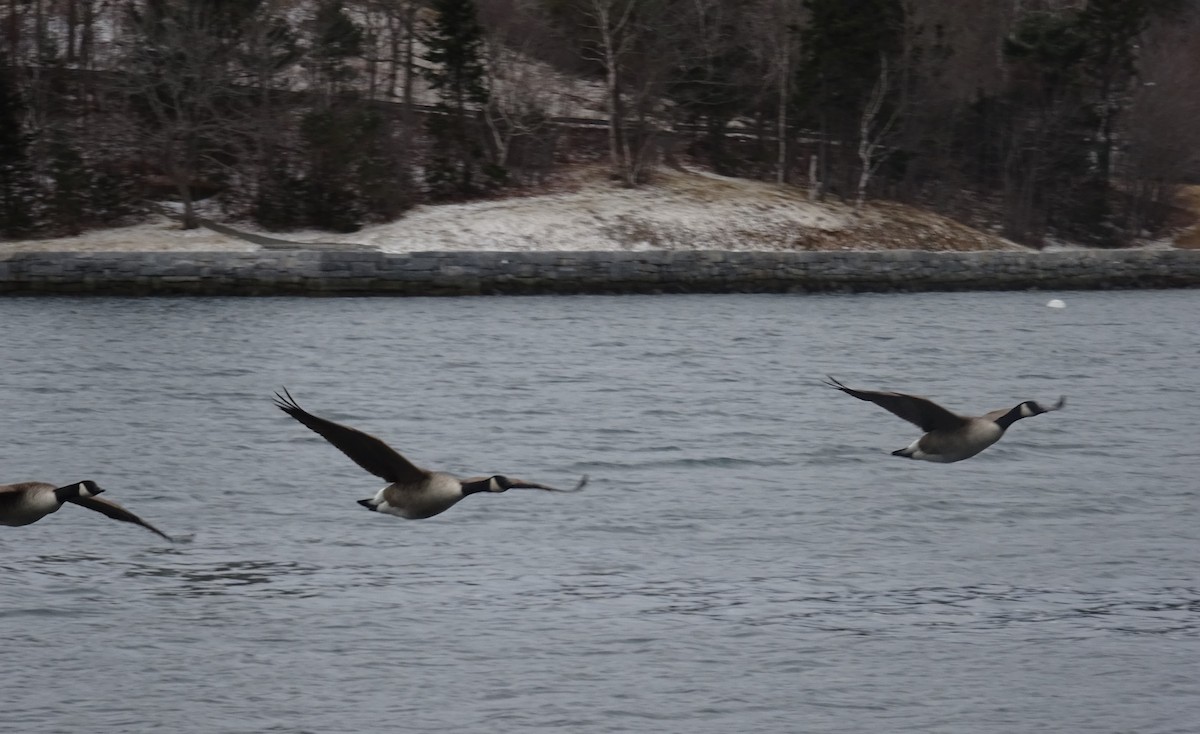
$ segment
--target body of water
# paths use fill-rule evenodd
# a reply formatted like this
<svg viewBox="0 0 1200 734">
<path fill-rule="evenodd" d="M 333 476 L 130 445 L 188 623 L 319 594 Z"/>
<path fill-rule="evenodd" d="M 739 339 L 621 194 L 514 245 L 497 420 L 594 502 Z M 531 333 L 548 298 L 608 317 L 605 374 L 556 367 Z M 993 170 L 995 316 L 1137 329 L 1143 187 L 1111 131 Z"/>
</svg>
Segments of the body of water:
<svg viewBox="0 0 1200 734">
<path fill-rule="evenodd" d="M 92 732 L 654 732 L 1189 733 L 1200 730 L 1200 442 L 1200 292 L 1068 292 L 1065 309 L 1046 309 L 1047 293 L 820 296 L 547 297 L 447 299 L 0 299 L 1 482 L 96 480 L 114 499 L 181 540 L 175 544 L 73 505 L 27 528 L 0 527 L 0 730 L 25 734 Z M 577 495 L 522 491 L 470 497 L 439 517 L 413 522 L 367 512 L 356 504 L 383 484 L 271 404 L 272 392 L 285 385 L 308 411 L 375 433 L 420 465 L 473 476 L 500 473 L 564 487 L 588 473 L 592 483 Z M 967 461 L 946 466 L 891 457 L 920 431 L 881 409 L 821 385 L 825 373 L 858 387 L 918 392 L 966 414 L 1067 395 L 1066 410 L 1018 422 L 998 445 Z"/>
</svg>

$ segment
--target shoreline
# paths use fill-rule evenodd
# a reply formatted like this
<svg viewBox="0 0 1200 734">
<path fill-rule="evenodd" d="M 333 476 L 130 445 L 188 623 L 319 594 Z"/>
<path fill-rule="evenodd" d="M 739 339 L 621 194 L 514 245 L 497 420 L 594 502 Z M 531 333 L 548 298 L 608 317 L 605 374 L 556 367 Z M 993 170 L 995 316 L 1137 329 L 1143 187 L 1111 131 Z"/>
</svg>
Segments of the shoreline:
<svg viewBox="0 0 1200 734">
<path fill-rule="evenodd" d="M 733 251 L 714 250 L 580 251 L 457 251 L 392 254 L 368 250 L 299 249 L 244 252 L 20 252 L 0 254 L 0 295 L 172 296 L 177 295 L 246 296 L 349 295 L 436 296 L 663 293 L 825 293 L 1020 290 L 1081 290 L 1200 287 L 1200 250 L 1130 250 L 1027 252 L 999 251 L 943 252 L 908 250 Z"/>
</svg>

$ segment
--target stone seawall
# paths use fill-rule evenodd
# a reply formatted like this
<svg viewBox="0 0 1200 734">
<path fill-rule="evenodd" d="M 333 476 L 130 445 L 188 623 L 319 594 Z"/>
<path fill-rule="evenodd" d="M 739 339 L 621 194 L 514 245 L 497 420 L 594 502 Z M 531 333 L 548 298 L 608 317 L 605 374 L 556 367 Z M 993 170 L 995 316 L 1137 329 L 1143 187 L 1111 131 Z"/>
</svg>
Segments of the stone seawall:
<svg viewBox="0 0 1200 734">
<path fill-rule="evenodd" d="M 880 251 L 744 252 L 709 251 L 583 252 L 426 252 L 391 254 L 368 251 L 301 251 L 150 253 L 0 253 L 0 294 L 197 295 L 450 295 L 575 293 L 830 292 L 1144 288 L 1200 287 L 1200 251 L 968 252 Z"/>
</svg>

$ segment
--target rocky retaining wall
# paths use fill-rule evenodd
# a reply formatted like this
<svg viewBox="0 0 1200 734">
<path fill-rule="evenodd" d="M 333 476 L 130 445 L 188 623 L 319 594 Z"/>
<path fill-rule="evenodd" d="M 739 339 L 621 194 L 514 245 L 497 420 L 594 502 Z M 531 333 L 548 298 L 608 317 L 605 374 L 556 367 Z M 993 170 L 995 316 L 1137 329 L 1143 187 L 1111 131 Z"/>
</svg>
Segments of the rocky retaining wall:
<svg viewBox="0 0 1200 734">
<path fill-rule="evenodd" d="M 1200 287 L 1200 251 L 973 252 L 954 253 L 911 251 L 727 252 L 723 251 L 569 252 L 427 252 L 390 254 L 368 251 L 289 251 L 177 253 L 0 253 L 0 294 L 208 295 L 429 295 L 702 292 L 827 292 Z"/>
</svg>

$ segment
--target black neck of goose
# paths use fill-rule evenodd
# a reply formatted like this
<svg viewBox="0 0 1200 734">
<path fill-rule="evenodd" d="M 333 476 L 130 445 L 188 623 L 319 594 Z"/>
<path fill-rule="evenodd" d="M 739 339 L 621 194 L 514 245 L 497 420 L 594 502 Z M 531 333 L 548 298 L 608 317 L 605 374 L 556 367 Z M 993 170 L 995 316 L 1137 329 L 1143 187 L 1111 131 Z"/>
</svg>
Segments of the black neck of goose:
<svg viewBox="0 0 1200 734">
<path fill-rule="evenodd" d="M 60 504 L 69 500 L 79 497 L 79 489 L 80 483 L 77 482 L 72 484 L 57 488 L 53 491 L 57 500 Z"/>
<path fill-rule="evenodd" d="M 1019 404 L 1006 413 L 995 420 L 995 421 L 1002 429 L 1006 430 L 1015 422 L 1025 417 L 1022 413 L 1022 408 L 1023 404 Z"/>
<path fill-rule="evenodd" d="M 476 493 L 488 491 L 490 487 L 491 477 L 471 482 L 462 482 L 462 489 L 464 496 Z"/>
</svg>

